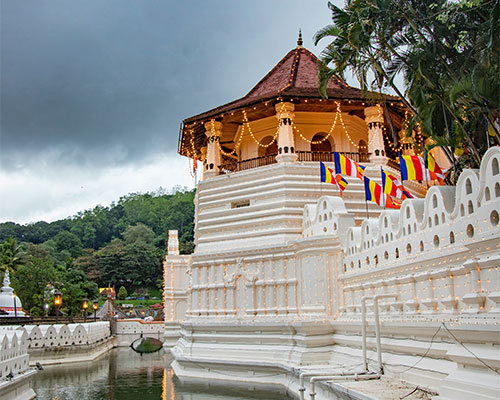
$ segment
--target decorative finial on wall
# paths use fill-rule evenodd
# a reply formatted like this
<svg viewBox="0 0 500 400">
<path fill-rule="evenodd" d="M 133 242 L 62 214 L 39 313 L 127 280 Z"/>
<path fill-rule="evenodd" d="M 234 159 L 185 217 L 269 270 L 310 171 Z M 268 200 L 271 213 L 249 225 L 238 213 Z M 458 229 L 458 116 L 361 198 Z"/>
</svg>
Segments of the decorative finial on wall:
<svg viewBox="0 0 500 400">
<path fill-rule="evenodd" d="M 297 46 L 299 47 L 302 47 L 303 43 L 301 31 L 301 29 L 299 29 L 299 34 L 297 42 Z"/>
</svg>

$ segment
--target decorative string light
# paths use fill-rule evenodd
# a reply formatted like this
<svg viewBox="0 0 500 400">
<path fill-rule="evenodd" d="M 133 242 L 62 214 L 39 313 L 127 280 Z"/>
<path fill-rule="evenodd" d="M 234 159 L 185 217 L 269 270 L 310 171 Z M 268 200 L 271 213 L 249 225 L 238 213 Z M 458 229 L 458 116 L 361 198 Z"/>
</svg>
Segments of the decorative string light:
<svg viewBox="0 0 500 400">
<path fill-rule="evenodd" d="M 270 147 L 273 143 L 277 140 L 279 132 L 279 124 L 274 135 L 272 139 L 269 143 L 265 145 L 261 143 L 260 142 L 255 136 L 252 130 L 245 110 L 243 110 L 243 117 L 244 123 L 243 128 L 246 124 L 246 126 L 252 138 L 259 147 L 266 148 Z M 282 112 L 284 108 L 284 106 L 281 107 L 283 108 L 279 111 Z"/>
<path fill-rule="evenodd" d="M 342 114 L 340 110 L 340 102 L 336 101 L 337 107 L 337 109 L 340 115 L 340 121 L 346 136 L 351 145 L 355 147 L 357 149 L 368 150 L 368 149 L 371 145 L 375 139 L 376 135 L 373 135 L 369 142 L 367 146 L 360 146 L 353 142 L 348 132 L 343 119 Z"/>
<path fill-rule="evenodd" d="M 308 138 L 304 137 L 298 128 L 292 120 L 291 122 L 292 126 L 296 131 L 299 135 L 301 139 L 302 139 L 310 144 L 320 144 L 326 141 L 331 136 L 336 125 L 339 114 L 339 113 L 338 109 L 335 115 L 335 118 L 329 131 L 327 135 L 320 140 L 315 141 L 307 139 Z"/>
<path fill-rule="evenodd" d="M 237 155 L 237 153 L 241 144 L 243 136 L 243 128 L 240 133 L 239 137 L 234 149 L 230 152 L 225 152 L 220 144 L 220 141 L 216 141 L 218 148 L 220 152 L 221 153 L 226 156 Z M 210 133 L 213 137 L 214 136 L 216 131 L 215 128 L 215 119 L 211 119 L 210 124 L 211 124 Z"/>
</svg>

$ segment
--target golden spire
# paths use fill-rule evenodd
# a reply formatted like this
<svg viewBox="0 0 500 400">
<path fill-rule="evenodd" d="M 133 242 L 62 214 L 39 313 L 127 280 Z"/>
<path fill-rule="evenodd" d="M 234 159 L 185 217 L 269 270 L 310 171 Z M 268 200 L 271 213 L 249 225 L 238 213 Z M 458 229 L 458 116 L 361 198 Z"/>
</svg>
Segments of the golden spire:
<svg viewBox="0 0 500 400">
<path fill-rule="evenodd" d="M 302 47 L 303 43 L 301 31 L 301 29 L 299 29 L 299 34 L 297 42 L 297 47 Z"/>
</svg>

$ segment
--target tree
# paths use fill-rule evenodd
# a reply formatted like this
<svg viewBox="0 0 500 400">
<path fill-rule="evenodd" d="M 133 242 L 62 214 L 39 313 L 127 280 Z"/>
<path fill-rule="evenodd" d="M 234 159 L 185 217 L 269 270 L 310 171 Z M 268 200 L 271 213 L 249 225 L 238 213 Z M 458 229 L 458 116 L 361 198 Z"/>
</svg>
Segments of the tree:
<svg viewBox="0 0 500 400">
<path fill-rule="evenodd" d="M 123 234 L 123 236 L 125 243 L 130 244 L 138 242 L 141 242 L 149 244 L 153 243 L 155 235 L 152 229 L 142 223 L 138 223 L 137 225 L 132 226 L 128 226 Z"/>
<path fill-rule="evenodd" d="M 485 125 L 489 123 L 496 142 L 500 144 L 500 137 L 493 122 L 500 117 L 498 92 L 500 88 L 498 41 L 500 37 L 498 20 L 499 16 L 499 5 L 497 1 L 481 0 L 451 2 L 444 0 L 412 0 L 405 2 L 394 0 L 354 0 L 348 2 L 343 10 L 329 3 L 332 12 L 333 24 L 322 29 L 315 35 L 315 42 L 328 37 L 332 39 L 322 53 L 323 64 L 320 70 L 321 89 L 325 96 L 327 79 L 336 74 L 343 76 L 347 70 L 353 71 L 365 91 L 369 88 L 380 92 L 384 86 L 391 86 L 414 114 L 409 126 L 410 131 L 418 124 L 425 135 L 432 137 L 453 162 L 453 148 L 465 144 L 477 165 L 487 147 Z M 400 72 L 404 75 L 406 88 L 404 97 L 393 80 Z"/>
<path fill-rule="evenodd" d="M 118 297 L 120 300 L 124 300 L 128 295 L 127 289 L 123 286 L 122 285 L 119 289 L 118 293 Z"/>
<path fill-rule="evenodd" d="M 53 261 L 49 258 L 40 258 L 29 256 L 27 261 L 24 265 L 20 265 L 12 276 L 12 286 L 22 302 L 23 308 L 30 312 L 35 306 L 39 309 L 43 309 L 43 305 L 47 300 L 45 295 L 47 288 L 52 288 L 56 285 L 60 285 L 57 271 L 54 267 Z"/>
<path fill-rule="evenodd" d="M 8 270 L 13 273 L 23 262 L 23 256 L 24 254 L 21 248 L 17 243 L 16 239 L 10 237 L 5 239 L 0 246 L 0 265 L 4 271 Z"/>
<path fill-rule="evenodd" d="M 56 247 L 59 252 L 66 250 L 70 253 L 72 257 L 76 258 L 82 254 L 82 248 L 83 250 L 82 244 L 78 236 L 71 232 L 67 231 L 62 231 L 56 235 L 54 239 Z"/>
</svg>

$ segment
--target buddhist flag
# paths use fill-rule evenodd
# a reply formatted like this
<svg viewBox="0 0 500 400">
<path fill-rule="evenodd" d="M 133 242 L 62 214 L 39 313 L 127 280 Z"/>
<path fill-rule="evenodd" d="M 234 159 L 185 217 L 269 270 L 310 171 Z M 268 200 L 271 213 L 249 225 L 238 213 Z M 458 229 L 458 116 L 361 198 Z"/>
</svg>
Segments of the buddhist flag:
<svg viewBox="0 0 500 400">
<path fill-rule="evenodd" d="M 400 199 L 413 198 L 413 197 L 408 191 L 404 189 L 403 184 L 394 176 L 385 171 L 381 167 L 382 183 L 382 187 L 385 193 L 389 195 Z"/>
<path fill-rule="evenodd" d="M 399 158 L 400 164 L 401 180 L 425 180 L 425 170 L 424 163 L 422 158 L 418 156 L 406 155 L 400 155 Z"/>
<path fill-rule="evenodd" d="M 438 180 L 440 185 L 444 185 L 445 174 L 443 172 L 432 156 L 427 150 L 424 145 L 424 159 L 425 165 L 427 169 L 428 174 L 427 176 L 429 180 Z"/>
<path fill-rule="evenodd" d="M 341 196 L 342 198 L 343 192 L 346 188 L 348 184 L 348 182 L 339 174 L 337 174 L 335 178 L 340 191 Z"/>
<path fill-rule="evenodd" d="M 333 171 L 324 164 L 325 163 L 320 162 L 320 176 L 321 182 L 336 184 Z"/>
<path fill-rule="evenodd" d="M 379 206 L 384 207 L 385 205 L 385 195 L 383 191 L 382 187 L 375 182 L 366 177 L 363 177 L 364 181 L 365 193 L 365 200 L 376 202 Z"/>
<path fill-rule="evenodd" d="M 400 209 L 401 207 L 401 202 L 398 200 L 393 200 L 389 195 L 385 194 L 385 208 Z"/>
<path fill-rule="evenodd" d="M 382 185 L 384 193 L 398 198 L 402 198 L 401 182 L 395 177 L 384 171 L 381 167 Z"/>
<path fill-rule="evenodd" d="M 352 160 L 334 151 L 334 158 L 335 170 L 336 174 L 347 175 L 347 176 L 356 177 L 363 180 L 363 172 L 365 167 L 358 164 Z"/>
</svg>

